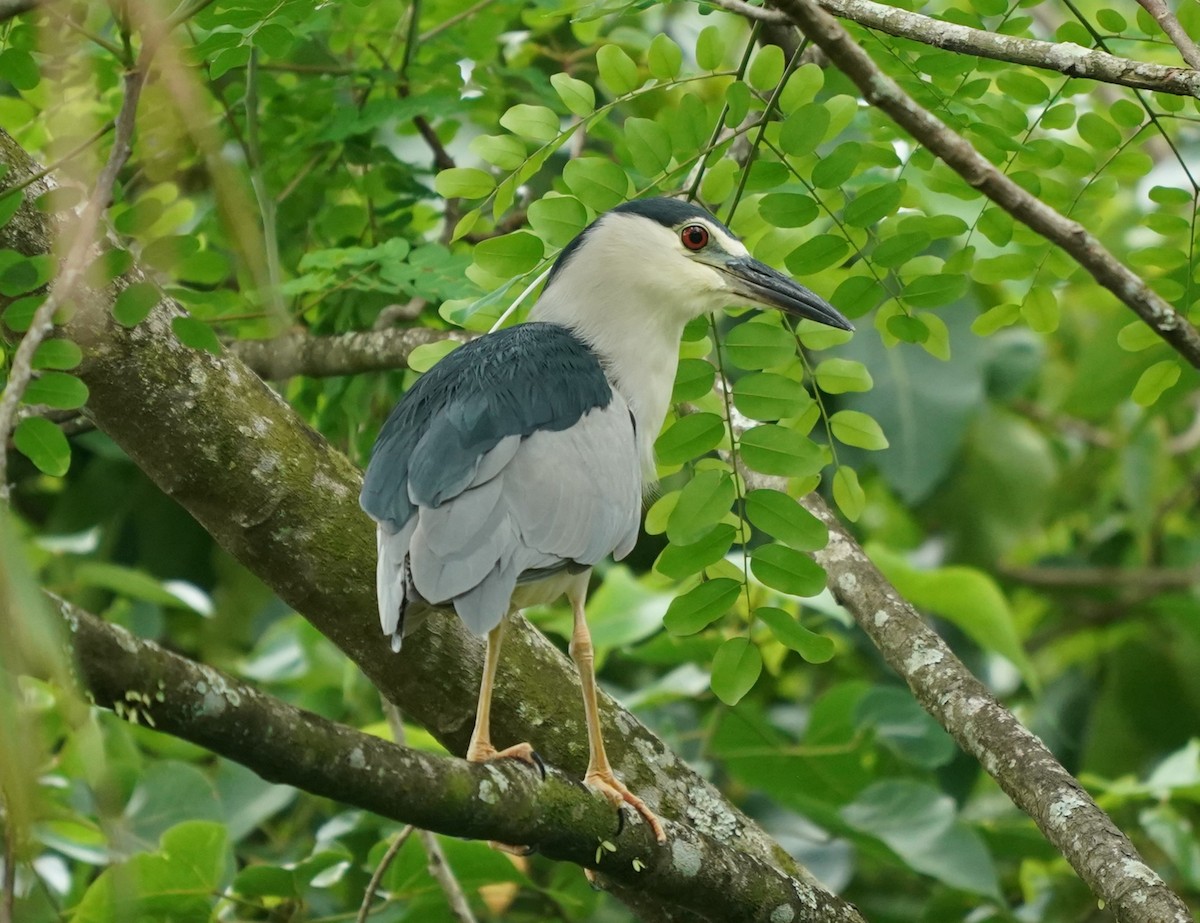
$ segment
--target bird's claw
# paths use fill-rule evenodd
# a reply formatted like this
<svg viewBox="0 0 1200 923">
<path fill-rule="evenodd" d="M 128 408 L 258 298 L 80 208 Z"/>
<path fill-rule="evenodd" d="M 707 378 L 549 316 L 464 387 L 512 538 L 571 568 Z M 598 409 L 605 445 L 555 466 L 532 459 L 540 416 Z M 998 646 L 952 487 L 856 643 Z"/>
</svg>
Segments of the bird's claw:
<svg viewBox="0 0 1200 923">
<path fill-rule="evenodd" d="M 623 828 L 624 819 L 621 809 L 626 804 L 636 810 L 650 827 L 658 843 L 665 844 L 667 837 L 660 821 L 643 800 L 634 794 L 610 772 L 591 770 L 584 777 L 584 784 L 601 794 L 617 807 L 620 818 L 618 832 Z"/>
<path fill-rule="evenodd" d="M 514 759 L 524 762 L 537 769 L 543 782 L 546 778 L 546 769 L 544 761 L 528 742 L 523 742 L 498 751 L 489 743 L 479 743 L 472 741 L 465 758 L 470 762 L 488 762 L 500 759 Z M 514 845 L 490 840 L 488 844 L 492 849 L 517 856 L 526 857 L 536 852 L 536 845 Z"/>
<path fill-rule="evenodd" d="M 498 751 L 490 744 L 472 744 L 465 758 L 470 762 L 483 762 L 501 759 L 515 759 L 526 763 L 538 770 L 542 780 L 546 780 L 546 768 L 543 759 L 528 742 L 522 742 Z"/>
</svg>

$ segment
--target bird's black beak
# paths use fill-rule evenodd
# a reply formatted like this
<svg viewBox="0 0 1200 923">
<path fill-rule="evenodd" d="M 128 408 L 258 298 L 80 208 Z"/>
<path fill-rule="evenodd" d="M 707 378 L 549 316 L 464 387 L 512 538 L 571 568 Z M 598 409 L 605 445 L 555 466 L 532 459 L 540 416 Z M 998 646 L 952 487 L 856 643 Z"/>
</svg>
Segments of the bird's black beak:
<svg viewBox="0 0 1200 923">
<path fill-rule="evenodd" d="M 737 257 L 726 262 L 722 268 L 728 277 L 731 292 L 744 297 L 758 304 L 776 308 L 788 314 L 809 319 L 833 327 L 850 331 L 856 329 L 839 311 L 815 293 L 767 265 L 750 257 Z"/>
</svg>

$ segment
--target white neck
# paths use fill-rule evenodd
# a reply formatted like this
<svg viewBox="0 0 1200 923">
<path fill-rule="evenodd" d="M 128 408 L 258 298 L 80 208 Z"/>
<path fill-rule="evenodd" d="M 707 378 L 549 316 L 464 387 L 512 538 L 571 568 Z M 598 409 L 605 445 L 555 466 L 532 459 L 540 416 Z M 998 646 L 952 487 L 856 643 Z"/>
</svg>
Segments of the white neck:
<svg viewBox="0 0 1200 923">
<path fill-rule="evenodd" d="M 648 303 L 645 293 L 609 275 L 580 281 L 576 272 L 570 292 L 557 283 L 549 286 L 532 310 L 529 319 L 560 324 L 570 329 L 595 351 L 611 384 L 630 406 L 636 420 L 639 455 L 648 478 L 654 476 L 653 444 L 663 425 L 673 387 L 682 332 L 687 319 L 678 312 L 663 310 L 661 304 Z M 580 310 L 581 304 L 605 306 L 600 310 Z"/>
</svg>

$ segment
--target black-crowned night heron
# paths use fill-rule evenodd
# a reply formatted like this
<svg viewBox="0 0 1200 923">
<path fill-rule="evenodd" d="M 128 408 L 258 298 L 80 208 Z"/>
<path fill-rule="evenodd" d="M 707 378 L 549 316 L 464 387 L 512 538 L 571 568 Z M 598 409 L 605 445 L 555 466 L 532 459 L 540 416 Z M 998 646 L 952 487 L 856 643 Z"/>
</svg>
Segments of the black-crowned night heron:
<svg viewBox="0 0 1200 923">
<path fill-rule="evenodd" d="M 598 712 L 592 652 L 584 605 L 591 567 L 610 554 L 619 560 L 632 550 L 638 533 L 644 485 L 654 472 L 653 446 L 669 405 L 682 333 L 688 321 L 733 303 L 752 302 L 843 329 L 853 326 L 819 296 L 750 256 L 745 246 L 709 212 L 683 201 L 660 198 L 628 202 L 601 216 L 562 251 L 527 322 L 480 337 L 442 359 L 404 395 L 382 428 L 365 477 L 360 504 L 378 524 L 377 589 L 382 627 L 395 648 L 433 606 L 452 607 L 469 629 L 488 640 L 475 724 L 466 759 L 476 761 L 510 757 L 537 760 L 528 742 L 497 751 L 490 738 L 490 702 L 507 613 L 567 596 L 575 613 L 570 653 L 580 672 L 591 756 L 584 781 L 618 805 L 631 804 L 664 842 L 662 827 L 647 805 L 616 778 L 606 756 Z"/>
</svg>

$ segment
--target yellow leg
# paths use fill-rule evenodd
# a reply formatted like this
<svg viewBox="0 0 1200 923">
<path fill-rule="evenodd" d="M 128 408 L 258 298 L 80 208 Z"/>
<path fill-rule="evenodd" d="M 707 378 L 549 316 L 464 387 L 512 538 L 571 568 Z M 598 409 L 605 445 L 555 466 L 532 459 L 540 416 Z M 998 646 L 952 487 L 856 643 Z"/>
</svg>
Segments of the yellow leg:
<svg viewBox="0 0 1200 923">
<path fill-rule="evenodd" d="M 507 616 L 487 636 L 485 659 L 477 707 L 476 722 L 466 756 L 467 761 L 478 762 L 503 758 L 516 758 L 529 763 L 539 769 L 544 777 L 545 773 L 540 760 L 529 743 L 520 743 L 498 752 L 490 740 L 490 706 Z"/>
<path fill-rule="evenodd" d="M 585 587 L 570 594 L 574 612 L 574 625 L 569 651 L 578 669 L 582 687 L 589 745 L 589 764 L 584 779 L 585 784 L 601 793 L 618 807 L 625 803 L 634 808 L 647 822 L 659 843 L 666 843 L 666 835 L 658 819 L 645 803 L 616 778 L 606 755 L 600 722 L 594 671 L 594 653 L 585 616 L 584 601 Z"/>
</svg>

